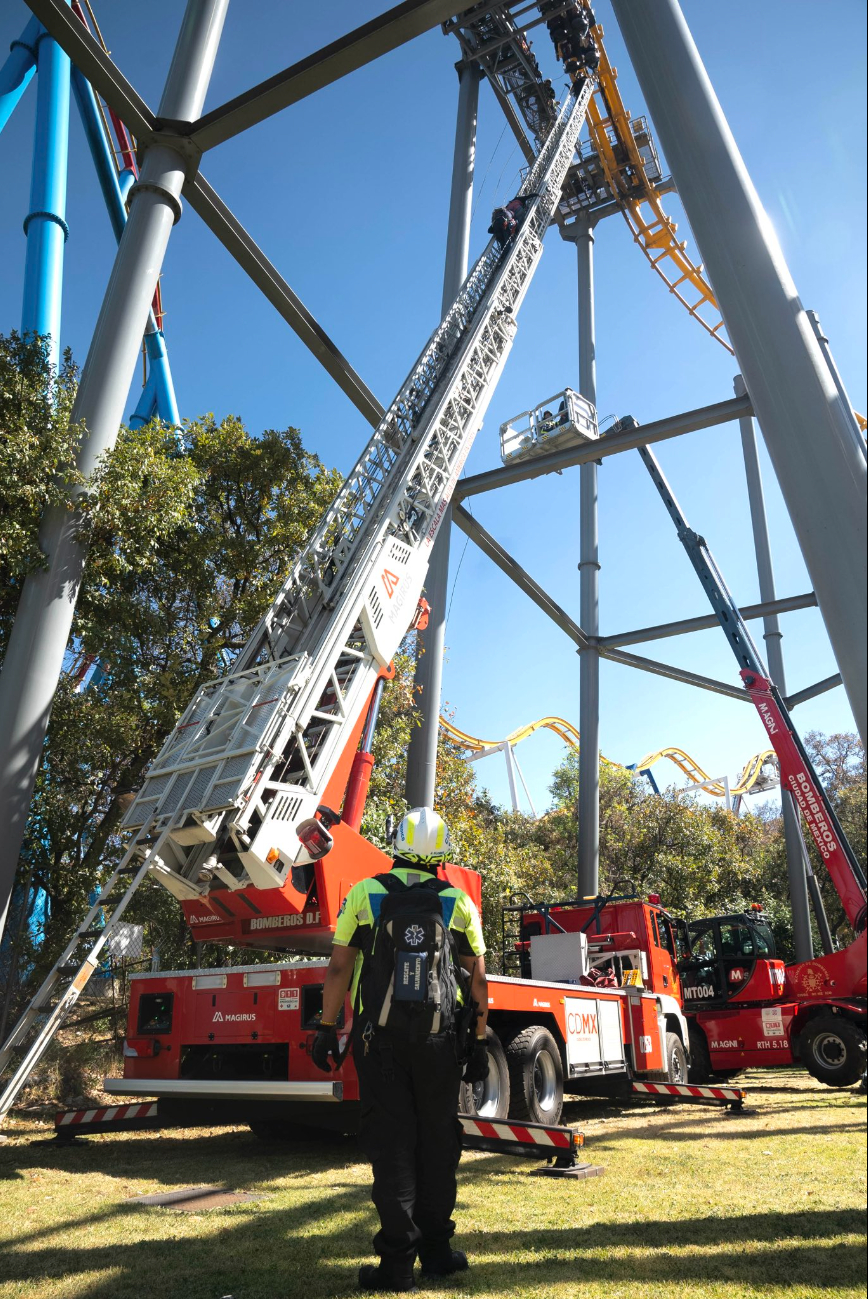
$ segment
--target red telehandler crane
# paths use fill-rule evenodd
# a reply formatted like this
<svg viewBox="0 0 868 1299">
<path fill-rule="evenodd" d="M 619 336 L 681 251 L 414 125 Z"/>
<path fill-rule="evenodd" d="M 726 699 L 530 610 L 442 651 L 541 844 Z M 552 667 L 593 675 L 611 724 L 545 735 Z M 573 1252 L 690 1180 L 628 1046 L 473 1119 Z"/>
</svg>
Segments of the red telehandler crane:
<svg viewBox="0 0 868 1299">
<path fill-rule="evenodd" d="M 775 958 L 774 939 L 758 907 L 751 913 L 695 921 L 686 926 L 691 952 L 679 963 L 684 1003 L 690 1017 L 692 1076 L 726 1073 L 756 1065 L 801 1062 L 815 1078 L 834 1087 L 856 1083 L 866 1068 L 866 883 L 864 873 L 809 758 L 778 689 L 771 680 L 704 538 L 689 526 L 653 453 L 646 447 L 638 450 L 662 499 L 739 664 L 740 675 L 762 721 L 779 762 L 782 788 L 791 791 L 856 936 L 841 950 L 782 968 Z"/>
</svg>

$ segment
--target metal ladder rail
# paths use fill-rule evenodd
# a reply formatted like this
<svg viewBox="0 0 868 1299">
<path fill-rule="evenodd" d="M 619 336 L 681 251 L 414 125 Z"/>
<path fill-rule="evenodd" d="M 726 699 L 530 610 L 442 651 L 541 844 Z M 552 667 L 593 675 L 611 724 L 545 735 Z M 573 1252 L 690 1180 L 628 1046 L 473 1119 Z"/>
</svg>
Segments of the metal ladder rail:
<svg viewBox="0 0 868 1299">
<path fill-rule="evenodd" d="M 395 414 L 411 400 L 409 394 L 418 390 L 418 373 L 430 368 L 432 356 L 441 355 L 438 380 L 454 366 L 449 388 L 438 397 L 436 387 L 426 399 L 429 404 L 427 427 L 422 431 L 423 421 L 408 433 L 402 455 L 380 492 L 373 483 L 370 490 L 377 508 L 369 510 L 363 525 L 350 535 L 351 529 L 342 529 L 343 542 L 330 553 L 329 563 L 335 575 L 327 593 L 332 604 L 341 578 L 352 567 L 358 570 L 358 552 L 370 538 L 370 527 L 383 519 L 391 496 L 400 491 L 403 498 L 397 510 L 396 531 L 409 546 L 417 547 L 425 529 L 397 523 L 419 513 L 419 492 L 428 497 L 428 509 L 436 504 L 435 497 L 452 475 L 459 448 L 454 438 L 444 447 L 442 421 L 436 417 L 460 392 L 462 381 L 478 367 L 478 357 L 473 354 L 474 334 L 482 329 L 495 309 L 515 313 L 535 268 L 537 256 L 528 254 L 528 245 L 541 239 L 556 204 L 547 194 L 531 207 L 518 238 L 503 259 L 491 242 L 478 261 L 467 281 L 375 434 L 369 449 L 378 443 L 381 430 L 388 431 Z M 577 114 L 575 101 L 564 103 L 558 131 L 552 133 L 522 189 L 529 193 L 543 180 L 565 139 L 578 135 L 590 93 L 589 89 Z M 309 610 L 303 640 L 294 640 L 289 629 L 281 631 L 274 647 L 281 656 L 304 649 L 315 655 L 317 648 L 308 632 L 312 618 Z M 328 517 L 317 531 L 310 549 L 316 550 L 331 521 Z M 238 669 L 247 665 L 258 635 L 254 632 L 250 649 L 243 650 Z M 276 603 L 282 607 L 286 588 L 293 584 L 296 574 L 291 574 Z M 551 178 L 550 190 L 560 191 L 561 176 Z M 455 337 L 451 351 L 442 341 L 451 335 Z M 276 617 L 271 623 L 272 641 L 278 629 Z M 469 296 L 474 310 L 466 310 Z"/>
<path fill-rule="evenodd" d="M 295 627 L 274 616 L 265 634 L 270 653 L 284 656 L 292 645 L 296 651 L 305 643 L 307 666 L 316 665 L 315 679 L 300 688 L 306 700 L 283 710 L 281 734 L 263 732 L 262 745 L 278 755 L 289 741 L 288 727 L 299 733 L 312 715 L 355 622 L 359 594 L 369 577 L 370 556 L 375 556 L 390 525 L 396 535 L 401 525 L 408 544 L 424 545 L 429 513 L 450 494 L 473 433 L 467 420 L 481 421 L 481 398 L 488 402 L 498 365 L 492 366 L 492 347 L 502 357 L 510 340 L 505 329 L 522 298 L 542 250 L 542 241 L 571 159 L 590 95 L 589 86 L 580 97 L 565 101 L 558 130 L 551 134 L 526 182 L 529 192 L 546 182 L 545 193 L 532 204 L 517 240 L 501 258 L 491 244 L 477 264 L 457 300 L 461 304 L 468 286 L 487 264 L 485 277 L 489 290 L 465 334 L 461 348 L 444 363 L 448 383 L 428 414 L 427 433 L 413 446 L 412 433 L 399 468 L 391 470 L 392 485 L 381 484 L 374 516 L 357 532 L 343 568 L 350 567 L 351 599 L 345 590 L 332 593 L 335 604 L 344 605 L 344 622 L 321 600 L 317 609 L 307 605 L 303 641 L 293 638 Z M 213 724 L 222 704 L 219 695 L 231 690 L 246 669 L 252 654 L 244 651 L 236 674 L 202 688 L 151 768 L 140 796 L 147 802 L 149 780 L 163 779 L 167 771 L 176 769 Z M 277 600 L 278 610 L 305 562 L 313 570 L 318 549 L 347 506 L 338 501 L 327 515 Z M 395 411 L 416 383 L 414 376 L 437 346 L 440 332 L 455 325 L 454 307 L 431 342 L 368 447 L 378 447 Z M 420 501 L 426 506 L 416 535 L 402 521 L 419 510 Z M 263 641 L 262 623 L 249 642 L 256 649 Z M 207 761 L 214 763 L 219 755 L 210 747 Z M 126 825 L 134 824 L 135 808 L 127 816 Z M 464 403 L 463 417 L 456 409 Z M 346 725 L 347 712 L 339 721 Z"/>
<path fill-rule="evenodd" d="M 3 1119 L 57 1031 L 62 1025 L 98 966 L 101 952 L 132 898 L 155 863 L 167 834 L 168 830 L 147 850 L 139 866 L 132 865 L 134 858 L 142 852 L 141 835 L 131 846 L 102 889 L 94 904 L 36 993 L 0 1050 L 0 1073 L 6 1067 L 13 1053 L 22 1043 L 41 1015 L 48 1012 L 31 1045 L 0 1096 L 0 1122 Z M 91 936 L 95 941 L 82 960 L 74 976 L 52 1008 L 48 1003 L 63 975 L 73 963 L 76 950 L 82 942 Z M 96 933 L 93 926 L 106 902 L 132 869 L 134 873 L 122 896 L 102 928 Z"/>
<path fill-rule="evenodd" d="M 451 307 L 432 335 L 358 461 L 285 580 L 271 609 L 263 618 L 236 662 L 236 672 L 254 664 L 265 643 L 270 644 L 270 657 L 281 657 L 301 649 L 301 638 L 313 615 L 312 603 L 328 602 L 355 555 L 359 534 L 379 504 L 387 486 L 406 477 L 401 459 L 431 422 L 428 405 L 498 274 L 514 257 L 536 214 L 530 209 L 520 235 L 503 261 L 492 239 L 475 264 Z M 574 131 L 577 139 L 590 97 L 589 87 L 578 101 L 569 96 L 520 192 L 531 194 L 540 183 L 564 139 Z M 282 620 L 286 624 L 282 631 L 279 654 L 275 649 L 272 636 Z M 298 638 L 293 639 L 288 620 L 298 611 Z M 581 117 L 576 125 L 578 103 Z"/>
<path fill-rule="evenodd" d="M 745 674 L 763 679 L 812 786 L 813 791 L 838 839 L 841 850 L 858 888 L 862 891 L 864 907 L 865 877 L 860 864 L 842 828 L 832 805 L 798 733 L 778 688 L 772 681 L 734 599 L 704 538 L 691 529 L 654 454 L 646 447 L 639 447 L 638 451 L 676 527 L 677 533 L 698 576 L 737 660 L 742 678 Z M 769 730 L 769 737 L 778 757 L 783 775 L 783 754 L 776 743 L 777 733 Z M 814 836 L 814 823 L 809 821 L 809 828 Z M 749 689 L 754 702 L 759 703 Z"/>
</svg>

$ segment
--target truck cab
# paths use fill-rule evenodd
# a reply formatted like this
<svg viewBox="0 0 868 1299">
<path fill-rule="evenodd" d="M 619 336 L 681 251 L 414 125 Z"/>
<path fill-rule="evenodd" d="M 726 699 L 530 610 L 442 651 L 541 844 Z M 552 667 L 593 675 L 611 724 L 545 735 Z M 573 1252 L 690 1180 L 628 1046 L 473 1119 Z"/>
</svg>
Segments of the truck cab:
<svg viewBox="0 0 868 1299">
<path fill-rule="evenodd" d="M 749 911 L 692 921 L 686 927 L 690 950 L 678 963 L 685 1009 L 698 1010 L 738 1004 L 773 1001 L 783 996 L 785 983 L 785 963 L 777 958 L 774 937 L 764 915 L 758 906 Z"/>
</svg>

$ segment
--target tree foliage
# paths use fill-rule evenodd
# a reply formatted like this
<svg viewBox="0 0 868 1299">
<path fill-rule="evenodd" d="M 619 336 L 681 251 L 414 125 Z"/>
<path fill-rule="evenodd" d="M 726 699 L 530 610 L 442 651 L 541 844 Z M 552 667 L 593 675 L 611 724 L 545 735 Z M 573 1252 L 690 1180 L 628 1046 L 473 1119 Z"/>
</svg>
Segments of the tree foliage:
<svg viewBox="0 0 868 1299">
<path fill-rule="evenodd" d="M 335 494 L 341 479 L 305 449 L 296 428 L 250 436 L 239 419 L 208 416 L 185 424 L 180 439 L 157 422 L 136 430 L 121 428 L 114 453 L 100 464 L 80 507 L 79 526 L 89 554 L 68 648 L 67 668 L 56 695 L 22 855 L 22 875 L 51 899 L 42 955 L 50 961 L 82 913 L 87 896 L 119 852 L 118 828 L 132 791 L 198 685 L 222 673 L 270 603 L 291 560 Z M 54 383 L 42 347 L 13 338 L 0 341 L 0 443 L 3 473 L 0 477 L 0 653 L 5 645 L 23 579 L 40 561 L 38 525 L 41 508 L 62 502 L 77 439 L 68 422 L 76 374 L 69 359 Z M 174 947 L 185 932 L 178 907 L 159 889 L 147 889 L 149 915 L 161 914 L 162 942 Z M 82 677 L 97 659 L 102 677 L 81 690 Z"/>
</svg>

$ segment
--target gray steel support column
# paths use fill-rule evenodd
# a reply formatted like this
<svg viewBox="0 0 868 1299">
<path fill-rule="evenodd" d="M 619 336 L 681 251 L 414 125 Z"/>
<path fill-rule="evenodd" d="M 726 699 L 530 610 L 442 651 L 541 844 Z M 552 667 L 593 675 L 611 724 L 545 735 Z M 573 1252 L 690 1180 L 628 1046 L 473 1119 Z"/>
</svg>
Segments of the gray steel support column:
<svg viewBox="0 0 868 1299">
<path fill-rule="evenodd" d="M 743 374 L 812 582 L 859 731 L 865 742 L 868 699 L 866 644 L 866 461 L 853 440 L 850 420 L 788 270 L 781 249 L 751 181 L 676 0 L 613 0 L 613 6 L 630 58 L 697 243 Z"/>
<path fill-rule="evenodd" d="M 0 678 L 0 913 L 5 908 L 14 877 L 53 699 L 71 627 L 86 555 L 76 537 L 76 513 L 70 509 L 47 511 L 40 528 L 40 545 L 47 562 L 46 568 L 26 578 Z M 131 192 L 129 213 L 82 374 L 71 419 L 86 426 L 76 465 L 87 480 L 101 458 L 114 446 L 171 228 L 181 213 L 179 198 L 188 163 L 181 151 L 161 140 L 146 149 L 139 179 Z M 158 113 L 165 119 L 192 120 L 201 113 L 229 0 L 189 0 Z"/>
<path fill-rule="evenodd" d="M 792 795 L 781 786 L 781 797 L 789 889 L 791 902 L 795 955 L 797 961 L 811 960 L 813 953 L 804 847 L 799 822 L 799 812 Z M 755 426 L 752 418 L 748 416 L 739 420 L 761 601 L 773 601 L 776 597 L 774 576 Z M 769 671 L 782 696 L 787 696 L 780 627 L 777 613 L 763 617 L 764 636 Z M 742 397 L 747 389 L 740 374 L 734 381 L 735 394 Z"/>
<path fill-rule="evenodd" d="M 448 592 L 449 557 L 452 521 L 451 505 L 446 511 L 433 547 L 425 587 L 425 595 L 431 607 L 429 626 L 419 637 L 419 652 L 415 672 L 416 707 L 421 713 L 421 725 L 413 730 L 408 751 L 406 797 L 410 806 L 433 806 L 435 796 L 439 723 Z M 445 314 L 455 299 L 467 274 L 468 263 L 480 70 L 477 64 L 458 64 L 459 90 L 441 316 Z"/>
<path fill-rule="evenodd" d="M 579 727 L 580 733 L 578 831 L 578 896 L 596 896 L 599 891 L 599 765 L 600 761 L 599 718 L 600 705 L 599 672 L 600 659 L 596 648 L 580 651 L 580 686 Z M 599 588 L 597 463 L 590 462 L 580 466 L 580 625 L 589 638 L 599 635 Z M 594 232 L 590 221 L 576 222 L 574 235 L 577 253 L 578 293 L 579 383 L 581 395 L 596 406 L 595 330 L 593 261 Z"/>
</svg>

